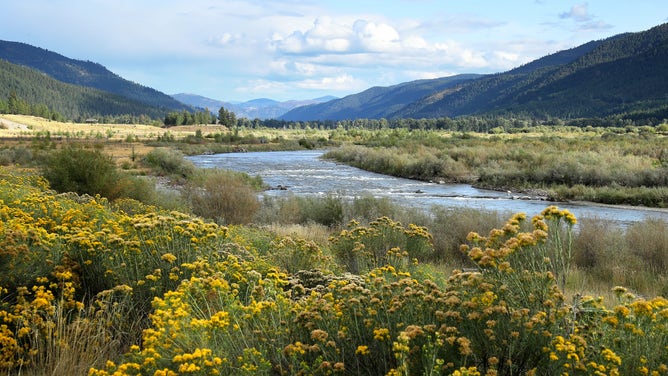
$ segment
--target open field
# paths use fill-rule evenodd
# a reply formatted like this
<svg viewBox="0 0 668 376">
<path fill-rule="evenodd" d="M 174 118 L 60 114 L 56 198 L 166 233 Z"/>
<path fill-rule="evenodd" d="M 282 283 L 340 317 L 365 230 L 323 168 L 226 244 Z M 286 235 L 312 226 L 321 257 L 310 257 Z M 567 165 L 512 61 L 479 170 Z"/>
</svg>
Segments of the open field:
<svg viewBox="0 0 668 376">
<path fill-rule="evenodd" d="M 223 126 L 210 125 L 196 126 L 185 126 L 169 129 L 148 125 L 132 124 L 128 125 L 120 124 L 97 124 L 65 123 L 53 121 L 37 117 L 21 115 L 0 115 L 0 138 L 30 138 L 48 132 L 54 137 L 82 139 L 105 139 L 111 141 L 120 141 L 125 140 L 129 137 L 135 137 L 141 140 L 151 140 L 166 132 L 172 133 L 177 137 L 185 137 L 189 135 L 194 135 L 199 129 L 205 135 L 228 130 Z"/>
</svg>

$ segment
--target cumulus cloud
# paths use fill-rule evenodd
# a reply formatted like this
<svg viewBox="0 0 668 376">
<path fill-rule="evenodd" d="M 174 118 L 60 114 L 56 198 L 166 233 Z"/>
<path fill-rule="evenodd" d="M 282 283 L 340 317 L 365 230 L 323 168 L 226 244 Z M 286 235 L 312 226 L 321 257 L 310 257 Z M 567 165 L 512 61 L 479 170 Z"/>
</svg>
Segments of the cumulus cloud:
<svg viewBox="0 0 668 376">
<path fill-rule="evenodd" d="M 351 44 L 351 39 L 352 31 L 346 25 L 338 23 L 328 17 L 322 17 L 316 19 L 311 27 L 307 31 L 295 30 L 285 37 L 276 31 L 271 38 L 271 44 L 273 48 L 283 53 L 294 54 L 340 53 L 349 51 Z"/>
<path fill-rule="evenodd" d="M 286 36 L 282 36 L 278 33 L 274 33 L 271 43 L 274 49 L 283 53 L 296 54 L 346 53 L 377 52 L 398 51 L 401 47 L 401 39 L 398 31 L 389 24 L 370 21 L 362 19 L 358 19 L 351 23 L 344 20 L 336 21 L 328 17 L 316 19 L 310 29 L 304 31 L 296 30 Z"/>
<path fill-rule="evenodd" d="M 378 24 L 374 22 L 370 22 L 365 20 L 357 20 L 353 26 L 355 40 L 361 47 L 365 51 L 377 51 L 388 52 L 400 50 L 401 42 L 399 34 L 392 26 L 382 23 Z"/>
</svg>

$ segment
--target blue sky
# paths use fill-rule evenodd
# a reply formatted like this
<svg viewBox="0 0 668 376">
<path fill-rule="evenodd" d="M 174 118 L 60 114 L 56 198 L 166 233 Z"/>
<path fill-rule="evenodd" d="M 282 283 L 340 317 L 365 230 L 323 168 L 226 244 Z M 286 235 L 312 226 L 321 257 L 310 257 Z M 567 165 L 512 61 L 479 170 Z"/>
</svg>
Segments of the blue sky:
<svg viewBox="0 0 668 376">
<path fill-rule="evenodd" d="M 262 97 L 280 100 L 317 98 L 326 95 L 343 96 L 359 92 L 373 86 L 387 86 L 417 79 L 441 77 L 462 73 L 493 73 L 507 70 L 551 53 L 621 33 L 642 31 L 668 21 L 668 3 L 664 0 L 589 0 L 585 2 L 546 0 L 507 1 L 443 0 L 330 0 L 320 1 L 300 0 L 246 1 L 224 0 L 1 0 L 0 39 L 28 43 L 72 58 L 97 62 L 125 78 L 170 94 L 186 92 L 226 101 L 242 101 Z"/>
</svg>

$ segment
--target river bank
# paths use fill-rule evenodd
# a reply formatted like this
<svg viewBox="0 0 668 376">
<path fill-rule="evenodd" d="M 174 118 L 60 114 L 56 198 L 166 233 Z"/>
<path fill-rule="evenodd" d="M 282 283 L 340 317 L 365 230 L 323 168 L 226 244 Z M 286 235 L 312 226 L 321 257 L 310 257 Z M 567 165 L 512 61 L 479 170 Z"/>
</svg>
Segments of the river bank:
<svg viewBox="0 0 668 376">
<path fill-rule="evenodd" d="M 580 218 L 596 218 L 625 226 L 642 221 L 648 218 L 657 218 L 668 222 L 668 210 L 657 208 L 650 209 L 641 207 L 599 204 L 583 201 L 547 201 L 543 196 L 533 197 L 524 194 L 483 189 L 467 184 L 442 184 L 402 178 L 371 172 L 322 158 L 328 152 L 325 150 L 233 153 L 227 154 L 192 156 L 188 157 L 197 167 L 230 169 L 254 176 L 260 176 L 267 186 L 285 188 L 266 191 L 261 194 L 275 198 L 294 196 L 307 196 L 324 197 L 334 195 L 350 199 L 366 195 L 388 199 L 397 204 L 413 208 L 421 208 L 427 212 L 433 207 L 457 209 L 476 209 L 501 213 L 511 213 L 522 212 L 532 215 L 539 213 L 547 206 L 554 204 L 570 210 Z"/>
<path fill-rule="evenodd" d="M 533 196 L 541 196 L 548 200 L 561 201 L 588 201 L 600 203 L 664 208 L 668 207 L 668 138 L 658 134 L 652 136 L 628 135 L 621 136 L 587 135 L 559 136 L 555 135 L 522 138 L 446 137 L 423 133 L 414 135 L 409 133 L 406 138 L 382 145 L 374 138 L 363 139 L 325 153 L 326 158 L 366 170 L 399 177 L 429 181 L 471 184 L 482 188 Z"/>
</svg>

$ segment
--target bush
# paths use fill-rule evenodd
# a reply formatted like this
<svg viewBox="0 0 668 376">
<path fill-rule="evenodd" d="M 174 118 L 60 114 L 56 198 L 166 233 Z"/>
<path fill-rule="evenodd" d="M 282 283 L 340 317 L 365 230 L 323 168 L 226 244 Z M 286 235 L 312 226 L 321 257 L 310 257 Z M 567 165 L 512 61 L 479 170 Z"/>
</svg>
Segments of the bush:
<svg viewBox="0 0 668 376">
<path fill-rule="evenodd" d="M 187 161 L 181 151 L 163 148 L 156 148 L 150 152 L 143 158 L 143 162 L 160 175 L 165 175 L 180 178 L 189 178 L 193 176 L 196 170 L 194 164 L 188 160 Z"/>
<path fill-rule="evenodd" d="M 356 221 L 351 221 L 346 230 L 342 230 L 338 235 L 331 238 L 332 248 L 340 264 L 346 267 L 349 272 L 357 274 L 388 265 L 405 269 L 413 260 L 425 260 L 433 256 L 432 236 L 425 228 L 411 224 L 405 228 L 398 222 L 394 221 L 387 217 L 381 217 L 366 226 L 362 226 Z"/>
<path fill-rule="evenodd" d="M 260 205 L 255 189 L 240 175 L 229 171 L 217 170 L 204 170 L 198 178 L 193 180 L 184 190 L 186 198 L 190 204 L 194 214 L 225 224 L 245 224 L 251 222 Z"/>
<path fill-rule="evenodd" d="M 59 192 L 75 192 L 79 194 L 98 195 L 111 199 L 118 198 L 121 194 L 120 182 L 122 177 L 112 159 L 96 149 L 91 150 L 73 146 L 69 146 L 63 149 L 52 152 L 49 156 L 43 170 L 43 175 L 49 182 L 52 188 Z"/>
<path fill-rule="evenodd" d="M 433 218 L 427 226 L 432 230 L 434 238 L 433 240 L 436 253 L 435 257 L 442 261 L 452 265 L 462 265 L 467 261 L 466 257 L 460 253 L 460 245 L 467 242 L 467 237 L 471 229 L 478 229 L 484 232 L 501 227 L 505 221 L 498 212 L 466 208 L 461 208 L 451 209 L 434 207 L 432 210 Z"/>
</svg>

